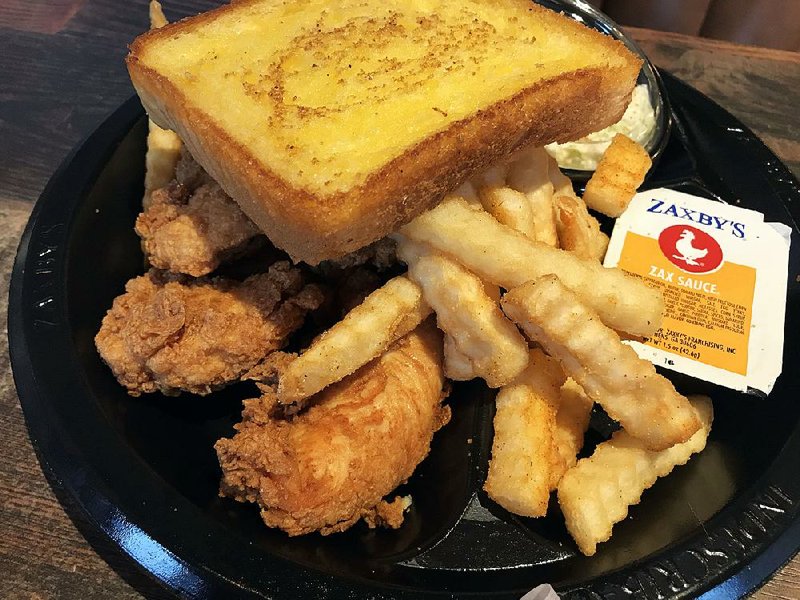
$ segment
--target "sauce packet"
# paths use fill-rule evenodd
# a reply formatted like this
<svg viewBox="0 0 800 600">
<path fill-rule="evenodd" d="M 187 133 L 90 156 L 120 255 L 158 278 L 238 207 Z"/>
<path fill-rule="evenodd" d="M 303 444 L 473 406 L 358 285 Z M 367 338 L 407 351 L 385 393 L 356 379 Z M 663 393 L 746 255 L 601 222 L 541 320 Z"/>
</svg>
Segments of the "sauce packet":
<svg viewBox="0 0 800 600">
<path fill-rule="evenodd" d="M 628 341 L 639 356 L 657 365 L 736 390 L 768 394 L 781 371 L 787 289 L 787 275 L 791 228 L 781 223 L 766 223 L 762 213 L 671 190 L 661 188 L 638 193 L 616 223 L 604 262 L 607 267 L 617 266 L 660 290 L 664 295 L 666 311 L 662 326 L 653 336 L 641 341 Z"/>
</svg>

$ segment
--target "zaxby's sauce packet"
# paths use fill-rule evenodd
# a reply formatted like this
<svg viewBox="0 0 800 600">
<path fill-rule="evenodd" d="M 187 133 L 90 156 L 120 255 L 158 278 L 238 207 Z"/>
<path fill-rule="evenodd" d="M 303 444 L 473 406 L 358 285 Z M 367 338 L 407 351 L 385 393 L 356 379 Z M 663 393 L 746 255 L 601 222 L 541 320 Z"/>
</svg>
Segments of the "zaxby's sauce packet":
<svg viewBox="0 0 800 600">
<path fill-rule="evenodd" d="M 788 263 L 791 229 L 782 223 L 766 223 L 761 213 L 667 189 L 653 189 L 636 195 L 624 213 L 617 220 L 603 265 L 617 266 L 660 290 L 665 299 L 665 317 L 660 329 L 650 339 L 629 342 L 639 356 L 663 367 L 737 390 L 768 395 L 782 369 L 782 362 Z"/>
</svg>

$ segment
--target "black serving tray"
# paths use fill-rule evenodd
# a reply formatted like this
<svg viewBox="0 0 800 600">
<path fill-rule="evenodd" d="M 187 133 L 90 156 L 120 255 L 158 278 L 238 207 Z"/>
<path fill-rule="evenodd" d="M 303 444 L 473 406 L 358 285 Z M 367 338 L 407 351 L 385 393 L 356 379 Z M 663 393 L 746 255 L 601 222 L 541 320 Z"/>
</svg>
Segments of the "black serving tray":
<svg viewBox="0 0 800 600">
<path fill-rule="evenodd" d="M 217 497 L 219 469 L 212 446 L 218 438 L 231 435 L 250 387 L 241 384 L 207 397 L 128 397 L 99 358 L 92 342 L 102 317 L 129 278 L 141 273 L 143 260 L 133 226 L 142 194 L 146 120 L 138 98 L 131 98 L 76 150 L 55 173 L 35 208 L 21 242 L 11 284 L 8 333 L 15 380 L 33 444 L 47 475 L 70 493 L 88 518 L 138 564 L 180 595 L 195 598 L 471 598 L 517 598 L 539 583 L 548 582 L 566 599 L 639 597 L 680 598 L 707 593 L 710 599 L 745 596 L 795 553 L 800 545 L 800 370 L 796 365 L 800 347 L 800 254 L 797 238 L 800 209 L 800 187 L 785 167 L 746 127 L 698 92 L 664 73 L 674 124 L 670 141 L 646 186 L 666 185 L 752 208 L 794 228 L 789 270 L 784 372 L 766 400 L 671 375 L 682 393 L 705 392 L 712 396 L 717 414 L 707 449 L 649 490 L 593 558 L 581 557 L 567 533 L 555 502 L 547 518 L 534 520 L 512 516 L 491 502 L 481 490 L 491 439 L 493 393 L 478 384 L 456 385 L 450 398 L 453 421 L 436 435 L 431 453 L 404 488 L 414 496 L 414 506 L 401 530 L 370 530 L 361 524 L 340 535 L 292 538 L 262 525 L 256 508 Z M 596 418 L 587 436 L 590 445 L 606 434 L 604 420 Z"/>
</svg>

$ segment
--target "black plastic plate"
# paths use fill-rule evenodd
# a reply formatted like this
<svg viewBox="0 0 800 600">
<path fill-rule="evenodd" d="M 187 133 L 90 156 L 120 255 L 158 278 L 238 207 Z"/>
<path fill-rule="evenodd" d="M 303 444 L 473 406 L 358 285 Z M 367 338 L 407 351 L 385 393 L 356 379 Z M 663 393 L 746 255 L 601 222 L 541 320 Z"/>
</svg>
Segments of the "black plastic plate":
<svg viewBox="0 0 800 600">
<path fill-rule="evenodd" d="M 781 162 L 739 122 L 705 97 L 671 77 L 665 76 L 675 124 L 670 142 L 647 186 L 670 185 L 762 211 L 768 220 L 786 223 L 795 230 L 790 260 L 784 371 L 769 399 L 758 399 L 684 378 L 673 379 L 683 393 L 704 392 L 713 397 L 717 415 L 707 450 L 652 487 L 593 558 L 581 557 L 568 536 L 555 503 L 547 519 L 520 519 L 495 506 L 481 491 L 491 439 L 492 394 L 479 384 L 457 385 L 450 398 L 454 420 L 435 437 L 432 452 L 405 487 L 414 496 L 414 506 L 400 531 L 370 530 L 360 525 L 340 535 L 290 538 L 261 524 L 256 508 L 217 497 L 220 472 L 212 446 L 219 437 L 230 436 L 241 409 L 240 400 L 254 392 L 244 384 L 207 397 L 128 397 L 99 359 L 92 342 L 102 317 L 129 278 L 142 272 L 142 257 L 133 225 L 141 199 L 146 121 L 136 97 L 121 107 L 57 171 L 36 206 L 21 243 L 14 270 L 10 296 L 9 334 L 14 375 L 30 433 L 45 471 L 69 491 L 89 518 L 139 564 L 179 594 L 194 597 L 420 598 L 471 597 L 517 598 L 539 583 L 551 582 L 564 598 L 683 597 L 709 592 L 709 597 L 729 598 L 747 594 L 800 547 L 800 422 L 800 372 L 795 365 L 800 349 L 800 250 L 797 242 L 800 188 Z M 588 435 L 590 444 L 602 438 L 606 423 L 598 417 Z"/>
</svg>

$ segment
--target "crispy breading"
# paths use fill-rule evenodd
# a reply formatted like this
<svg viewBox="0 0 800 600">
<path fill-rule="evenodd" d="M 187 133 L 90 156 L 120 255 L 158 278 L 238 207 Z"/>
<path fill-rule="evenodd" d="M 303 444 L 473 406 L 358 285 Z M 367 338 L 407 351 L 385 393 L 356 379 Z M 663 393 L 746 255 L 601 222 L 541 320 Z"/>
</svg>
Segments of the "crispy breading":
<svg viewBox="0 0 800 600">
<path fill-rule="evenodd" d="M 236 426 L 237 433 L 232 439 L 220 439 L 215 446 L 223 472 L 220 494 L 244 502 L 257 502 L 264 522 L 271 527 L 278 527 L 293 536 L 318 531 L 324 535 L 347 529 L 363 517 L 369 525 L 399 526 L 407 500 L 397 499 L 390 504 L 381 500 L 410 476 L 428 452 L 433 434 L 449 420 L 450 410 L 440 403 L 446 395 L 442 361 L 441 335 L 429 321 L 393 345 L 387 352 L 343 380 L 322 390 L 308 409 L 288 421 L 275 417 L 276 397 L 272 392 L 245 402 L 242 422 Z"/>
<path fill-rule="evenodd" d="M 156 268 L 198 277 L 212 273 L 224 260 L 242 255 L 260 232 L 254 223 L 248 219 L 233 200 L 225 194 L 216 183 L 205 183 L 188 195 L 179 183 L 153 192 L 149 206 L 137 219 L 135 228 L 142 240 L 142 247 L 151 265 Z"/>
<path fill-rule="evenodd" d="M 118 297 L 104 319 L 95 340 L 98 351 L 123 386 L 133 395 L 158 391 L 168 394 L 184 391 L 206 394 L 238 379 L 270 353 L 283 347 L 289 335 L 303 323 L 306 313 L 322 304 L 324 294 L 316 284 L 305 285 L 302 273 L 287 262 L 273 264 L 268 273 L 256 274 L 241 282 L 219 278 L 189 281 L 153 270 L 128 282 L 125 293 Z"/>
</svg>

